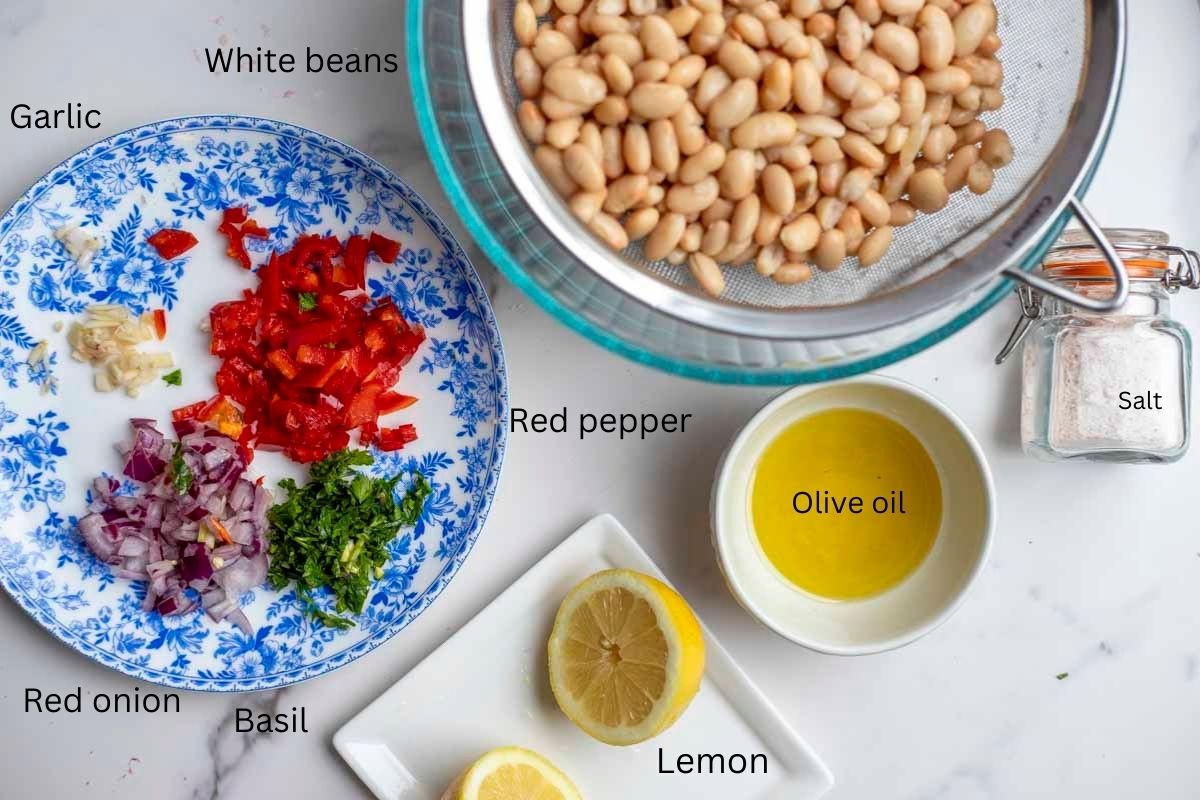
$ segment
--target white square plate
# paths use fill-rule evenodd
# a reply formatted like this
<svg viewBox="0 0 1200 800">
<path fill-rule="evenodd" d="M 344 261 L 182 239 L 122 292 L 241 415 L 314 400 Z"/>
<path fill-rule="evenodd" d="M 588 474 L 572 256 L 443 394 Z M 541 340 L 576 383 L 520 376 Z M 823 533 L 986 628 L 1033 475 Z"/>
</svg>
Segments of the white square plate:
<svg viewBox="0 0 1200 800">
<path fill-rule="evenodd" d="M 707 668 L 700 692 L 678 723 L 657 738 L 636 747 L 612 748 L 588 738 L 559 711 L 549 687 L 545 647 L 559 603 L 577 582 L 598 571 L 616 567 L 633 569 L 662 579 L 661 572 L 614 517 L 605 515 L 593 519 L 549 554 L 418 666 L 336 733 L 333 745 L 380 800 L 436 800 L 462 769 L 483 753 L 498 746 L 519 745 L 542 753 L 569 774 L 586 798 L 644 798 L 687 797 L 691 800 L 816 800 L 834 785 L 830 771 L 774 709 L 706 628 Z M 660 774 L 659 751 L 669 766 L 682 754 L 766 754 L 767 774 Z"/>
</svg>

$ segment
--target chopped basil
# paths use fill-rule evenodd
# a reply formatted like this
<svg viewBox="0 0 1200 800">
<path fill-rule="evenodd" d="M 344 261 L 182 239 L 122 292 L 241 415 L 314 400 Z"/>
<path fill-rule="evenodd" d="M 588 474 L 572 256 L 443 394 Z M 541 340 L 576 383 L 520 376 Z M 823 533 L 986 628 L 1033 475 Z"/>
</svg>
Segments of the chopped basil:
<svg viewBox="0 0 1200 800">
<path fill-rule="evenodd" d="M 279 590 L 296 580 L 297 594 L 309 615 L 327 627 L 342 628 L 354 625 L 353 617 L 340 615 L 362 613 L 374 579 L 378 580 L 390 558 L 388 548 L 401 526 L 415 525 L 432 487 L 419 473 L 408 493 L 397 504 L 394 492 L 400 476 L 384 479 L 357 472 L 352 467 L 372 464 L 373 456 L 364 450 L 342 450 L 311 466 L 307 483 L 300 487 L 293 479 L 283 479 L 279 484 L 287 493 L 287 500 L 270 508 L 269 582 Z M 312 591 L 327 586 L 335 599 L 335 614 L 319 609 L 312 598 Z"/>
<path fill-rule="evenodd" d="M 298 304 L 300 309 L 304 311 L 310 311 L 316 308 L 317 304 L 317 297 L 315 293 L 300 293 L 298 299 Z"/>
<path fill-rule="evenodd" d="M 177 386 L 182 386 L 182 373 L 181 369 L 175 369 L 175 370 L 162 376 L 163 381 L 168 385 Z"/>
<path fill-rule="evenodd" d="M 181 442 L 176 442 L 170 468 L 170 473 L 173 485 L 179 495 L 187 494 L 193 482 L 194 476 L 192 471 L 183 458 L 183 451 Z"/>
</svg>

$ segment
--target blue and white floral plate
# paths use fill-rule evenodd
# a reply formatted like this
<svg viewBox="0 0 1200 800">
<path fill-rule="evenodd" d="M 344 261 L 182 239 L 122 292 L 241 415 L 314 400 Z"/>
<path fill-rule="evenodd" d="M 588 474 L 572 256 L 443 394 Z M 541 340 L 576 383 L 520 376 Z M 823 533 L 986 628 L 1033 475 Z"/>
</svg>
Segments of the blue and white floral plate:
<svg viewBox="0 0 1200 800">
<path fill-rule="evenodd" d="M 15 204 L 0 221 L 0 578 L 11 596 L 43 626 L 70 647 L 127 675 L 171 687 L 211 692 L 275 688 L 319 676 L 366 654 L 402 630 L 436 599 L 462 564 L 484 524 L 499 478 L 506 441 L 507 384 L 500 338 L 488 298 L 473 267 L 447 227 L 415 192 L 381 165 L 348 146 L 292 124 L 246 117 L 188 117 L 152 124 L 104 140 L 56 167 Z M 260 259 L 270 247 L 286 247 L 301 231 L 347 235 L 372 229 L 402 240 L 403 254 L 394 267 L 373 263 L 368 274 L 371 295 L 390 295 L 409 317 L 425 326 L 428 338 L 401 378 L 400 389 L 421 399 L 395 419 L 416 424 L 420 439 L 404 451 L 378 455 L 372 471 L 380 475 L 425 473 L 435 489 L 416 528 L 401 533 L 357 627 L 340 633 L 315 624 L 302 614 L 293 591 L 262 587 L 243 600 L 256 633 L 248 637 L 229 624 L 215 624 L 200 612 L 170 619 L 140 610 L 143 586 L 117 578 L 84 547 L 74 527 L 91 480 L 101 472 L 118 473 L 122 465 L 112 445 L 127 438 L 130 416 L 157 418 L 166 431 L 171 408 L 210 397 L 216 365 L 200 327 L 211 305 L 253 285 L 254 278 L 227 258 L 216 228 L 222 208 L 242 204 L 273 233 L 271 241 L 258 243 Z M 93 302 L 121 303 L 134 311 L 167 308 L 169 336 L 161 344 L 184 370 L 182 388 L 157 383 L 135 399 L 93 391 L 91 367 L 72 360 L 61 328 Z M 165 225 L 180 226 L 197 235 L 201 244 L 178 260 L 165 263 L 144 240 Z M 107 244 L 81 269 L 54 238 L 53 232 L 75 223 Z M 260 453 L 251 468 L 275 480 L 304 473 L 277 454 Z M 40 340 L 49 342 L 51 357 L 32 367 L 27 356 Z"/>
</svg>

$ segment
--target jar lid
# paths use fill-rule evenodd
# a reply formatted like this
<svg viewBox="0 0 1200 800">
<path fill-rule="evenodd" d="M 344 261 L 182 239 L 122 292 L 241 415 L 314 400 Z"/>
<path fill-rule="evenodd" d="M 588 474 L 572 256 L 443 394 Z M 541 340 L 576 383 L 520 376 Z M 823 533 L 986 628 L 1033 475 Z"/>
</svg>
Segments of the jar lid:
<svg viewBox="0 0 1200 800">
<path fill-rule="evenodd" d="M 1065 231 L 1047 254 L 1041 269 L 1051 281 L 1031 282 L 1017 287 L 1016 292 L 1021 304 L 1022 315 L 996 360 L 997 365 L 1002 363 L 1022 341 L 1033 323 L 1042 315 L 1042 294 L 1051 295 L 1072 305 L 1071 292 L 1064 292 L 1051 284 L 1078 281 L 1099 285 L 1115 283 L 1114 271 L 1100 248 L 1089 233 L 1081 229 Z M 1130 281 L 1159 282 L 1167 292 L 1174 293 L 1184 288 L 1200 289 L 1200 253 L 1171 243 L 1170 238 L 1165 232 L 1152 230 L 1116 228 L 1103 230 L 1103 238 L 1107 239 L 1124 265 Z M 1172 267 L 1172 258 L 1179 262 Z M 1078 286 L 1073 291 L 1078 295 Z"/>
<path fill-rule="evenodd" d="M 1096 279 L 1112 280 L 1112 270 L 1090 235 L 1084 229 L 1071 229 L 1063 233 L 1049 251 L 1043 263 L 1043 269 L 1050 278 L 1057 280 Z M 1170 267 L 1170 254 L 1163 249 L 1170 244 L 1170 236 L 1162 231 L 1126 228 L 1104 229 L 1104 233 L 1120 255 L 1132 280 L 1161 280 Z"/>
</svg>

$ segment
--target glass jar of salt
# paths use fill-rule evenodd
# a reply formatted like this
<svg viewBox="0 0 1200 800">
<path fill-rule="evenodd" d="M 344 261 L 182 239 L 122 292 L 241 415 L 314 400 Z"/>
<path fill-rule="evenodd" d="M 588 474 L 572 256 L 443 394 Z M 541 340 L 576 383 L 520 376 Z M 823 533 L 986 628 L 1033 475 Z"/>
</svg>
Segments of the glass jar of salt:
<svg viewBox="0 0 1200 800">
<path fill-rule="evenodd" d="M 1048 294 L 1020 288 L 1024 320 L 1005 351 L 1012 350 L 1024 332 L 1022 377 L 1021 432 L 1025 452 L 1048 461 L 1080 460 L 1131 463 L 1171 463 L 1187 452 L 1190 438 L 1191 339 L 1185 327 L 1171 318 L 1170 296 L 1183 287 L 1200 288 L 1200 260 L 1194 252 L 1170 245 L 1167 234 L 1149 230 L 1112 229 L 1103 231 L 1128 273 L 1128 300 L 1117 311 L 1091 311 Z M 1083 231 L 1068 231 L 1056 242 L 1042 264 L 1042 278 L 1085 298 L 1111 298 L 1117 281 L 1100 247 Z"/>
</svg>

